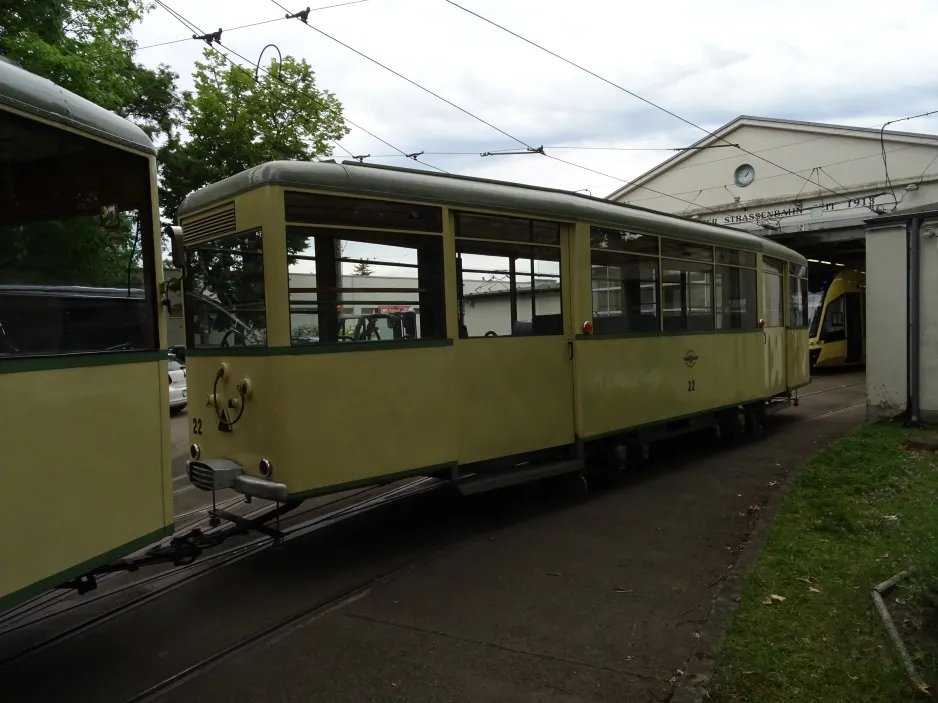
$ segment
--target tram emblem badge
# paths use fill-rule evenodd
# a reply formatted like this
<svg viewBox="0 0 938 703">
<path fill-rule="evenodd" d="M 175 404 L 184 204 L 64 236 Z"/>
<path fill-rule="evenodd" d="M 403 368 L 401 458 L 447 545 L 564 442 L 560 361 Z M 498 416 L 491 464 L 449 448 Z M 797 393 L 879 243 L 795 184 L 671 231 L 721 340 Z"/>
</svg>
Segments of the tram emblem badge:
<svg viewBox="0 0 938 703">
<path fill-rule="evenodd" d="M 688 367 L 693 367 L 699 358 L 693 350 L 688 350 L 683 357 L 683 359 Z"/>
</svg>

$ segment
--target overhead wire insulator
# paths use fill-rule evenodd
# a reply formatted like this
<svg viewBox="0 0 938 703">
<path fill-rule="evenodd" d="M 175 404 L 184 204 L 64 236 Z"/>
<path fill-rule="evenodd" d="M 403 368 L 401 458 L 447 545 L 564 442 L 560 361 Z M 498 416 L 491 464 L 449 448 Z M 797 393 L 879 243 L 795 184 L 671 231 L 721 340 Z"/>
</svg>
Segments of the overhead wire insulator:
<svg viewBox="0 0 938 703">
<path fill-rule="evenodd" d="M 204 41 L 210 45 L 214 43 L 221 43 L 221 40 L 223 29 L 219 28 L 217 31 L 201 35 L 197 35 L 193 34 L 192 39 Z"/>
<path fill-rule="evenodd" d="M 291 14 L 289 13 L 285 15 L 285 19 L 300 19 L 304 24 L 308 24 L 308 18 L 311 11 L 310 7 L 305 8 L 307 9 Z"/>
</svg>

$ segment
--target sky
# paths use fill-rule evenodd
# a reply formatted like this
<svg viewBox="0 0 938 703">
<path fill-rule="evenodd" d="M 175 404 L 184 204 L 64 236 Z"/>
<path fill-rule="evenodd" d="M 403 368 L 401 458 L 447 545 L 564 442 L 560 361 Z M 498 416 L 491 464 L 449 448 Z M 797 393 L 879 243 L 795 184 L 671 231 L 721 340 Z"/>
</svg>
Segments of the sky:
<svg viewBox="0 0 938 703">
<path fill-rule="evenodd" d="M 534 154 L 479 157 L 481 152 L 525 147 L 295 20 L 284 20 L 223 33 L 222 43 L 254 62 L 266 44 L 275 43 L 282 53 L 305 58 L 316 72 L 319 86 L 335 93 L 343 103 L 346 117 L 408 153 L 425 151 L 424 161 L 450 172 L 587 192 L 602 198 L 673 154 L 665 149 L 689 145 L 706 134 L 569 65 L 442 0 L 371 0 L 310 12 L 310 24 L 437 93 L 533 147 L 581 147 L 546 152 L 586 168 L 578 168 Z M 938 52 L 934 51 L 932 28 L 938 25 L 938 4 L 932 0 L 907 0 L 894 12 L 867 0 L 789 0 L 785 4 L 728 0 L 629 3 L 618 0 L 457 0 L 461 5 L 536 42 L 710 131 L 742 114 L 866 126 L 938 108 Z M 205 32 L 284 17 L 285 12 L 270 0 L 165 0 L 166 4 Z M 200 58 L 204 44 L 192 40 L 138 51 L 138 60 L 147 65 L 168 64 L 179 74 L 182 89 L 192 88 L 193 62 Z M 168 11 L 157 6 L 135 30 L 140 47 L 192 36 Z M 388 155 L 396 152 L 355 128 L 341 143 L 353 154 Z M 920 118 L 891 126 L 904 131 L 938 133 L 938 118 Z M 349 0 L 308 0 L 293 10 L 330 5 Z M 420 166 L 401 157 L 371 160 L 380 164 Z M 433 155 L 429 152 L 468 152 L 472 155 Z M 277 52 L 267 48 L 265 63 Z"/>
<path fill-rule="evenodd" d="M 269 43 L 283 54 L 306 58 L 316 72 L 318 85 L 338 95 L 347 118 L 408 153 L 424 151 L 423 161 L 450 172 L 584 192 L 603 198 L 706 133 L 574 67 L 442 0 L 370 0 L 310 12 L 310 25 L 397 71 L 527 144 L 578 166 L 531 154 L 480 157 L 486 151 L 524 149 L 523 145 L 425 92 L 297 20 L 283 20 L 285 12 L 271 0 L 163 0 L 204 32 L 273 20 L 259 26 L 223 32 L 222 44 L 254 62 Z M 938 25 L 938 1 L 907 0 L 893 13 L 868 0 L 789 0 L 785 3 L 677 0 L 637 3 L 614 0 L 455 0 L 460 4 L 710 131 L 743 114 L 868 127 L 938 108 L 938 53 L 933 48 L 932 28 Z M 205 44 L 189 39 L 163 46 L 147 46 L 192 37 L 179 21 L 158 6 L 137 26 L 138 60 L 149 66 L 167 64 L 180 75 L 180 88 L 191 89 L 193 62 L 200 59 Z M 395 151 L 355 128 L 341 143 L 351 154 L 371 154 L 373 163 L 421 167 L 404 157 L 375 158 Z M 891 129 L 938 134 L 937 116 L 896 123 Z M 307 0 L 291 10 L 332 5 L 350 0 Z M 370 249 L 351 245 L 347 255 L 371 257 Z M 404 270 L 381 266 L 375 273 L 400 276 Z M 276 56 L 276 49 L 266 48 L 263 64 Z"/>
</svg>

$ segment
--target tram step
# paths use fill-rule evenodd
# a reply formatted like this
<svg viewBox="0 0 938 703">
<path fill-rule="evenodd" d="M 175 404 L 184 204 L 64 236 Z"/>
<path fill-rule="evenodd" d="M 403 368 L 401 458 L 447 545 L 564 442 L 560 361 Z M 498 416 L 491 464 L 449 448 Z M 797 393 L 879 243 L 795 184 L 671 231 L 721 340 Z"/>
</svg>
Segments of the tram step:
<svg viewBox="0 0 938 703">
<path fill-rule="evenodd" d="M 458 480 L 455 485 L 462 495 L 472 495 L 509 486 L 583 470 L 584 466 L 582 461 L 576 460 L 566 460 L 555 462 L 530 464 L 515 468 L 491 473 L 473 474 Z"/>
</svg>

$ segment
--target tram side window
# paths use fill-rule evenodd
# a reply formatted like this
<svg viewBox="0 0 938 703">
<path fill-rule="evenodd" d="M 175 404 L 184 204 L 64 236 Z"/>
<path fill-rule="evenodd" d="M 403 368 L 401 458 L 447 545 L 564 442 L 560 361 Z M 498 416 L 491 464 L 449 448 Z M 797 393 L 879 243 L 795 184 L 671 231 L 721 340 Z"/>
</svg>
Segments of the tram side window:
<svg viewBox="0 0 938 703">
<path fill-rule="evenodd" d="M 187 248 L 187 261 L 185 285 L 185 302 L 187 345 L 194 348 L 207 347 L 266 346 L 267 328 L 264 280 L 263 238 L 260 230 L 226 236 Z"/>
<path fill-rule="evenodd" d="M 661 242 L 661 296 L 663 329 L 669 331 L 714 329 L 714 247 L 663 238 Z"/>
<path fill-rule="evenodd" d="M 591 255 L 591 269 L 594 334 L 658 332 L 660 328 L 658 297 L 659 260 L 655 257 L 622 254 L 615 252 L 593 251 Z"/>
<path fill-rule="evenodd" d="M 797 328 L 809 326 L 808 309 L 808 293 L 807 266 L 790 264 L 789 277 L 789 301 L 790 327 Z"/>
<path fill-rule="evenodd" d="M 659 332 L 660 328 L 659 281 L 659 256 L 660 242 L 658 236 L 610 228 L 591 227 L 590 236 L 591 258 L 591 281 L 594 334 Z"/>
<path fill-rule="evenodd" d="M 563 334 L 560 264 L 560 227 L 557 223 L 518 218 L 456 213 L 457 285 L 460 337 L 534 336 Z"/>
<path fill-rule="evenodd" d="M 443 274 L 443 245 L 441 236 L 410 233 L 290 226 L 287 232 L 291 333 L 292 345 L 446 339 Z"/>
<path fill-rule="evenodd" d="M 662 291 L 663 325 L 665 331 L 690 330 L 705 330 L 714 328 L 713 294 L 713 266 L 689 261 L 681 261 L 662 259 Z"/>
<path fill-rule="evenodd" d="M 754 329 L 758 327 L 758 322 L 756 273 L 754 269 L 731 266 L 716 266 L 715 288 L 716 329 Z"/>
<path fill-rule="evenodd" d="M 783 277 L 782 272 L 784 268 L 782 261 L 763 256 L 763 268 L 762 272 L 763 284 L 763 312 L 762 316 L 765 321 L 767 327 L 777 327 L 783 325 Z"/>
<path fill-rule="evenodd" d="M 149 163 L 143 158 L 0 110 L 0 142 L 4 143 L 4 159 L 0 161 L 0 288 L 0 357 L 150 350 L 158 348 L 157 311 Z"/>
</svg>

